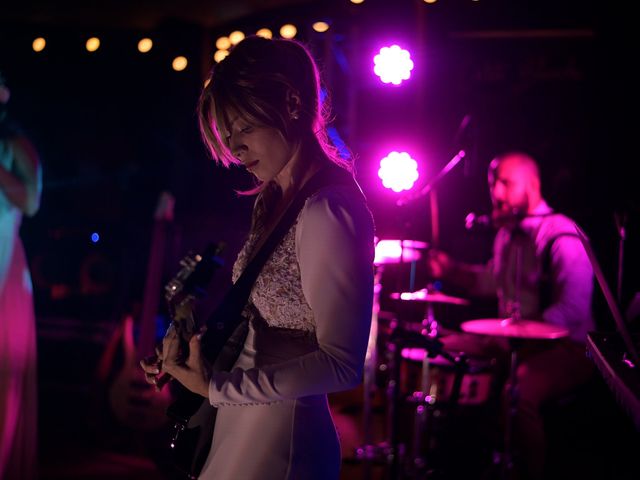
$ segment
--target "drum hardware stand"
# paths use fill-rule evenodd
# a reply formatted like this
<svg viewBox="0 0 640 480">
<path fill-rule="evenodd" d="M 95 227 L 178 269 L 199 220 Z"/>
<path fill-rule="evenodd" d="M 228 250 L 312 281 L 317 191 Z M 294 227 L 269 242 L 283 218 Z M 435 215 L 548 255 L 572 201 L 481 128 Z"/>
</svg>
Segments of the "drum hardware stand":
<svg viewBox="0 0 640 480">
<path fill-rule="evenodd" d="M 436 398 L 431 395 L 430 388 L 431 381 L 430 376 L 430 359 L 435 358 L 438 354 L 443 353 L 442 348 L 442 344 L 436 339 L 437 335 L 437 322 L 434 315 L 433 303 L 427 302 L 427 313 L 423 323 L 423 328 L 421 332 L 422 338 L 435 341 L 425 349 L 425 354 L 422 361 L 420 391 L 414 392 L 411 401 L 416 403 L 414 418 L 414 432 L 412 446 L 412 461 L 411 470 L 418 472 L 423 472 L 427 467 L 427 460 L 422 453 L 422 440 L 425 433 L 430 437 L 430 434 L 427 429 L 431 427 L 429 424 Z M 430 438 L 427 439 L 427 449 L 429 448 Z"/>
<path fill-rule="evenodd" d="M 513 451 L 513 431 L 515 418 L 517 413 L 518 401 L 517 372 L 519 360 L 517 353 L 519 347 L 522 342 L 515 338 L 509 338 L 510 351 L 510 362 L 509 385 L 507 392 L 507 398 L 508 404 L 505 422 L 504 439 L 503 452 L 496 455 L 494 461 L 497 460 L 500 466 L 500 477 L 504 480 L 509 480 L 512 476 L 514 468 Z M 511 317 L 511 323 L 516 323 L 521 322 L 520 297 L 522 274 L 522 247 L 519 243 L 515 243 L 516 257 L 514 291 L 514 297 L 509 309 Z M 512 235 L 522 234 L 518 226 Z"/>
<path fill-rule="evenodd" d="M 444 345 L 438 339 L 438 325 L 434 313 L 434 303 L 450 303 L 464 305 L 467 301 L 436 293 L 430 294 L 426 288 L 415 292 L 391 293 L 391 299 L 426 302 L 426 313 L 418 328 L 397 327 L 392 330 L 392 334 L 386 346 L 390 374 L 387 389 L 388 406 L 387 427 L 389 434 L 391 451 L 399 454 L 391 459 L 391 479 L 408 478 L 423 479 L 427 475 L 432 476 L 438 472 L 426 470 L 429 466 L 422 447 L 425 437 L 429 437 L 430 420 L 436 408 L 436 392 L 430 388 L 431 364 L 430 360 L 439 356 L 447 360 L 454 366 L 455 374 L 448 402 L 451 406 L 457 404 L 464 375 L 467 369 L 467 361 L 463 356 L 455 357 L 443 350 Z M 409 445 L 410 449 L 409 465 L 403 460 L 405 445 L 399 442 L 398 428 L 399 422 L 398 418 L 400 367 L 403 356 L 402 351 L 408 347 L 417 347 L 426 353 L 423 357 L 419 390 L 403 400 L 415 405 L 413 437 Z M 426 451 L 430 448 L 428 441 Z"/>
<path fill-rule="evenodd" d="M 406 446 L 400 442 L 398 427 L 399 420 L 398 415 L 399 387 L 401 352 L 401 344 L 392 338 L 386 345 L 386 350 L 389 375 L 385 394 L 387 398 L 386 421 L 386 435 L 388 440 L 377 444 L 371 444 L 370 439 L 370 430 L 367 425 L 367 421 L 370 417 L 370 399 L 366 400 L 364 411 L 364 433 L 366 442 L 356 450 L 356 458 L 364 462 L 363 479 L 370 480 L 372 475 L 371 466 L 375 463 L 386 465 L 389 469 L 387 479 L 392 480 L 400 480 L 404 476 L 401 467 L 404 463 Z M 365 388 L 372 383 L 366 380 L 367 369 L 365 365 Z M 365 399 L 368 391 L 370 396 L 371 390 L 365 390 Z M 393 335 L 397 335 L 395 329 Z"/>
<path fill-rule="evenodd" d="M 396 351 L 392 341 L 386 342 L 385 349 L 387 368 L 389 374 L 386 391 L 388 407 L 385 413 L 386 431 L 386 440 L 375 445 L 372 441 L 372 398 L 376 391 L 376 376 L 378 365 L 377 357 L 380 304 L 380 299 L 382 288 L 381 281 L 384 267 L 387 263 L 404 265 L 409 263 L 411 269 L 409 278 L 410 288 L 414 287 L 418 250 L 428 248 L 426 243 L 403 239 L 398 241 L 400 252 L 399 256 L 384 254 L 384 248 L 379 260 L 375 261 L 374 291 L 371 327 L 364 364 L 363 387 L 364 392 L 363 405 L 363 444 L 356 448 L 355 458 L 363 463 L 363 480 L 370 480 L 372 476 L 372 468 L 374 464 L 387 466 L 391 471 L 392 478 L 398 478 L 399 467 L 404 461 L 405 446 L 398 441 L 397 420 L 397 405 L 399 370 L 400 360 L 395 358 L 400 355 L 401 351 Z M 378 255 L 378 244 L 375 251 Z M 394 331 L 397 326 L 391 326 Z"/>
<path fill-rule="evenodd" d="M 374 280 L 374 293 L 371 329 L 365 359 L 363 385 L 363 444 L 355 450 L 356 459 L 363 462 L 363 480 L 370 480 L 372 476 L 372 464 L 379 464 L 392 465 L 398 461 L 398 457 L 403 456 L 403 452 L 396 442 L 373 444 L 371 431 L 372 417 L 372 396 L 375 392 L 375 384 L 377 361 L 378 318 L 380 309 L 381 279 L 384 265 L 377 265 Z M 387 415 L 388 428 L 396 422 L 388 420 L 395 415 L 395 411 L 390 410 Z M 390 379 L 387 394 L 389 396 L 389 389 L 395 387 L 394 379 Z M 395 426 L 392 426 L 390 431 L 395 431 Z M 393 372 L 393 362 L 390 366 Z M 394 439 L 395 432 L 392 436 Z"/>
<path fill-rule="evenodd" d="M 435 338 L 427 336 L 423 338 L 422 345 L 425 349 L 425 355 L 422 361 L 422 370 L 420 391 L 414 392 L 409 401 L 416 404 L 414 416 L 414 426 L 412 448 L 412 463 L 409 467 L 412 478 L 426 478 L 435 472 L 429 470 L 428 453 L 430 446 L 430 423 L 437 400 L 437 392 L 434 396 L 430 390 L 431 383 L 430 372 L 430 360 L 439 356 L 443 357 L 454 365 L 455 375 L 448 404 L 451 408 L 457 405 L 463 376 L 468 371 L 467 359 L 464 355 L 454 356 L 443 350 L 444 344 Z M 423 445 L 426 436 L 426 447 L 423 453 Z"/>
<path fill-rule="evenodd" d="M 425 349 L 425 354 L 422 364 L 420 391 L 414 392 L 409 401 L 415 404 L 413 440 L 412 440 L 411 463 L 408 467 L 409 478 L 425 478 L 433 473 L 429 468 L 428 460 L 423 452 L 423 439 L 426 433 L 429 438 L 430 421 L 437 399 L 430 391 L 430 359 L 440 356 L 451 362 L 456 370 L 449 403 L 450 407 L 457 405 L 463 376 L 468 369 L 466 357 L 462 355 L 454 356 L 444 350 L 444 346 L 428 329 L 424 329 L 419 335 L 414 334 L 406 336 L 404 342 L 394 342 L 394 364 L 398 365 L 400 360 L 402 348 L 406 346 L 419 346 Z M 389 404 L 394 406 L 394 415 L 390 416 L 394 419 L 398 392 L 396 387 L 393 392 L 395 396 Z M 391 431 L 397 433 L 397 420 L 391 424 Z M 399 368 L 394 368 L 394 379 L 399 379 Z M 426 449 L 428 452 L 430 439 L 426 439 Z M 396 444 L 394 435 L 392 434 L 392 445 Z M 429 313 L 426 321 L 428 326 Z M 392 471 L 398 472 L 398 468 Z M 434 328 L 437 323 L 433 322 Z"/>
</svg>

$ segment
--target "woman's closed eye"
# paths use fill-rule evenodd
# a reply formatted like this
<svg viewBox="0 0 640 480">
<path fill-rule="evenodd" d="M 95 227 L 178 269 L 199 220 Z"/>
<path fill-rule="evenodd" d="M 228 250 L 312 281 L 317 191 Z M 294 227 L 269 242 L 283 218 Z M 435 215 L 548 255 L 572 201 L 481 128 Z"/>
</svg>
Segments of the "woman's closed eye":
<svg viewBox="0 0 640 480">
<path fill-rule="evenodd" d="M 246 134 L 251 133 L 252 129 L 253 131 L 253 126 L 249 125 L 239 129 L 236 134 Z M 228 146 L 230 144 L 231 140 L 231 139 L 234 134 L 233 132 L 230 132 L 225 134 L 224 138 Z"/>
</svg>

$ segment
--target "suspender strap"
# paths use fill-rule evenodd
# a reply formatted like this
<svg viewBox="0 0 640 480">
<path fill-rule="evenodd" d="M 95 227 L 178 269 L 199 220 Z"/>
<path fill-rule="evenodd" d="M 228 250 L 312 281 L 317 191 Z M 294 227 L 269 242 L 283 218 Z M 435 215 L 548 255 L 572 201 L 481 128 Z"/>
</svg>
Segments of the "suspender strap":
<svg viewBox="0 0 640 480">
<path fill-rule="evenodd" d="M 553 296 L 551 268 L 551 250 L 556 241 L 560 238 L 565 237 L 570 237 L 579 238 L 577 234 L 570 232 L 566 232 L 564 233 L 560 233 L 552 237 L 548 240 L 541 253 L 541 266 L 542 270 L 541 274 L 540 295 L 540 307 L 542 311 L 549 307 L 553 301 Z"/>
</svg>

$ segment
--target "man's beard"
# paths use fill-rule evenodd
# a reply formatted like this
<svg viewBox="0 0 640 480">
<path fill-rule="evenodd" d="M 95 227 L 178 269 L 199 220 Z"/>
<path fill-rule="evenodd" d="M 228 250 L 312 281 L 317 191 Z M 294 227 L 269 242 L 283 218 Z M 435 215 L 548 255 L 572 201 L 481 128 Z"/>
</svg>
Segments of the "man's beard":
<svg viewBox="0 0 640 480">
<path fill-rule="evenodd" d="M 509 209 L 504 208 L 503 203 L 494 206 L 492 210 L 492 222 L 495 228 L 497 229 L 505 227 L 508 228 L 514 228 L 527 215 L 528 209 L 528 202 L 525 198 L 523 202 Z"/>
</svg>

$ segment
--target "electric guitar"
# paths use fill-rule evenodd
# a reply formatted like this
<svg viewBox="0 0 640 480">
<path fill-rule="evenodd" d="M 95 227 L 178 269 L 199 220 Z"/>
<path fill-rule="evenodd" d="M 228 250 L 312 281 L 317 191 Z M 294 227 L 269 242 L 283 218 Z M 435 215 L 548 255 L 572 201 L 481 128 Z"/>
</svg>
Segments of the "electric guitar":
<svg viewBox="0 0 640 480">
<path fill-rule="evenodd" d="M 172 386 L 176 399 L 168 408 L 166 414 L 173 424 L 171 432 L 170 445 L 174 467 L 190 478 L 196 478 L 206 458 L 212 438 L 216 410 L 201 396 L 191 392 L 176 381 Z M 182 358 L 187 358 L 189 340 L 200 330 L 193 313 L 195 301 L 202 295 L 203 288 L 210 280 L 215 270 L 223 264 L 219 256 L 223 246 L 219 244 L 208 247 L 202 255 L 188 255 L 180 261 L 181 268 L 174 278 L 165 286 L 165 297 L 173 326 L 180 340 L 180 350 Z M 208 359 L 216 358 L 218 354 L 211 351 L 212 343 L 221 347 L 229 336 L 224 334 L 224 329 L 220 329 L 211 336 L 208 331 L 203 337 L 203 358 Z M 160 391 L 171 379 L 170 375 L 164 374 L 158 379 L 157 386 Z M 216 341 L 210 342 L 215 337 Z"/>
<path fill-rule="evenodd" d="M 325 185 L 346 184 L 360 191 L 351 174 L 336 166 L 331 166 L 320 170 L 298 191 L 285 211 L 257 249 L 255 254 L 213 313 L 206 321 L 207 329 L 201 340 L 201 357 L 210 363 L 211 371 L 230 371 L 241 352 L 248 330 L 248 322 L 242 315 L 255 281 L 264 265 L 291 227 L 308 198 Z M 216 412 L 207 399 L 190 391 L 178 384 L 180 394 L 166 412 L 175 421 L 171 444 L 175 465 L 190 478 L 197 478 L 208 454 L 212 438 Z M 175 302 L 178 297 L 174 292 L 181 290 L 170 283 L 165 293 L 168 301 L 176 307 L 170 308 L 174 315 L 174 326 L 181 339 L 181 351 L 184 358 L 188 358 L 188 341 L 196 330 L 191 307 L 192 301 L 189 294 L 183 295 L 184 301 Z M 176 284 L 184 290 L 184 281 Z"/>
</svg>

